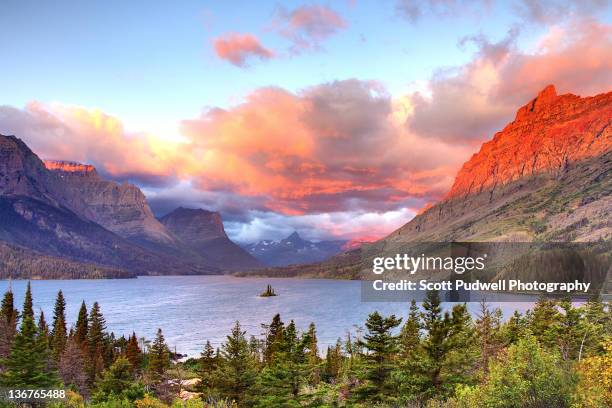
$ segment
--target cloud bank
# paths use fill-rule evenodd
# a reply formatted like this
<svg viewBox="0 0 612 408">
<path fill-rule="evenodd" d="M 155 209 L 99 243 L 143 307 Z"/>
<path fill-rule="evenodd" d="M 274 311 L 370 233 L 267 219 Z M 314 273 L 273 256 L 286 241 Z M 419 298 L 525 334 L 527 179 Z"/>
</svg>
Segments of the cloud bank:
<svg viewBox="0 0 612 408">
<path fill-rule="evenodd" d="M 181 141 L 170 141 L 147 133 L 127 132 L 120 119 L 94 109 L 68 105 L 33 102 L 22 108 L 0 106 L 0 133 L 18 135 L 43 158 L 75 160 L 95 165 L 102 173 L 117 180 L 131 180 L 143 186 L 158 214 L 182 205 L 220 210 L 228 221 L 228 230 L 241 241 L 296 229 L 313 240 L 334 237 L 349 238 L 369 232 L 382 235 L 407 221 L 420 207 L 443 196 L 452 183 L 456 170 L 481 144 L 514 117 L 517 108 L 531 99 L 546 85 L 553 82 L 559 91 L 587 96 L 612 89 L 612 27 L 587 19 L 551 26 L 527 53 L 516 48 L 516 30 L 511 30 L 503 40 L 494 43 L 479 35 L 463 39 L 463 45 L 476 44 L 475 54 L 467 64 L 436 72 L 427 82 L 427 91 L 393 95 L 378 82 L 353 79 L 318 84 L 295 92 L 276 87 L 259 88 L 246 95 L 241 103 L 225 108 L 213 108 L 181 122 Z"/>
</svg>

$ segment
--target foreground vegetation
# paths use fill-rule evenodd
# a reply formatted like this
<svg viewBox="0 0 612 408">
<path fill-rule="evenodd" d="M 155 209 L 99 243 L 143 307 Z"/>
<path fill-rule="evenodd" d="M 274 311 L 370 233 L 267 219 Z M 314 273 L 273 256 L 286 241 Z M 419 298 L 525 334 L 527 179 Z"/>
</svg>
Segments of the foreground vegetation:
<svg viewBox="0 0 612 408">
<path fill-rule="evenodd" d="M 12 291 L 5 293 L 0 314 L 0 386 L 15 388 L 41 388 L 64 387 L 69 390 L 67 399 L 49 405 L 76 407 L 432 407 L 612 407 L 612 309 L 595 297 L 577 308 L 568 300 L 539 300 L 532 310 L 523 315 L 516 313 L 504 322 L 500 311 L 481 303 L 480 312 L 473 319 L 463 303 L 446 312 L 442 310 L 438 293 L 430 292 L 420 309 L 412 302 L 407 320 L 373 313 L 367 318 L 364 330 L 347 336 L 321 354 L 314 323 L 304 332 L 299 332 L 293 320 L 286 325 L 277 314 L 270 324 L 262 325 L 264 335 L 250 338 L 237 322 L 223 345 L 216 349 L 207 341 L 200 358 L 178 362 L 165 343 L 161 328 L 151 343 L 133 334 L 127 338 L 108 333 L 100 307 L 96 302 L 89 310 L 82 304 L 75 327 L 67 328 L 63 293 L 58 293 L 50 326 L 42 312 L 35 317 L 29 284 L 21 312 L 14 308 Z"/>
</svg>

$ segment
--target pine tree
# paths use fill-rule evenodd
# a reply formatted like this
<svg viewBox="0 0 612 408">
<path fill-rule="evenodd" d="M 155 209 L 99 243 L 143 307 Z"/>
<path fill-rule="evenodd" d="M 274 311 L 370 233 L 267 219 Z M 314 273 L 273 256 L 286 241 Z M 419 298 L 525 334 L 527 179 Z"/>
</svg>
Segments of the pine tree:
<svg viewBox="0 0 612 408">
<path fill-rule="evenodd" d="M 318 343 L 315 324 L 314 323 L 310 323 L 308 330 L 303 336 L 302 341 L 303 347 L 305 350 L 306 358 L 307 374 L 309 383 L 316 386 L 321 380 L 320 364 L 321 360 L 318 353 Z"/>
<path fill-rule="evenodd" d="M 23 308 L 22 314 L 22 318 L 30 317 L 34 322 L 33 300 L 32 297 L 31 287 L 31 283 L 28 281 L 27 285 L 26 290 Z"/>
<path fill-rule="evenodd" d="M 4 295 L 0 311 L 0 371 L 2 368 L 2 359 L 7 358 L 9 355 L 12 343 L 17 330 L 18 311 L 14 307 L 14 296 L 12 291 L 8 290 Z"/>
<path fill-rule="evenodd" d="M 581 323 L 582 317 L 580 309 L 573 307 L 571 299 L 568 295 L 558 303 L 563 312 L 559 319 L 558 328 L 558 334 L 557 341 L 563 360 L 577 359 L 578 355 L 582 336 L 581 329 Z"/>
<path fill-rule="evenodd" d="M 55 360 L 58 361 L 64 350 L 67 339 L 66 318 L 65 313 L 66 303 L 61 290 L 57 294 L 54 310 L 53 329 L 51 335 L 51 343 L 52 353 Z"/>
<path fill-rule="evenodd" d="M 131 365 L 134 372 L 140 370 L 142 362 L 142 352 L 139 346 L 137 338 L 135 334 L 136 333 L 132 333 L 128 340 L 125 353 L 127 358 Z"/>
<path fill-rule="evenodd" d="M 443 395 L 450 395 L 454 392 L 457 385 L 461 384 L 465 384 L 469 385 L 475 382 L 474 374 L 479 351 L 476 339 L 476 335 L 473 323 L 466 304 L 458 304 L 453 306 L 450 317 L 449 323 L 448 336 L 446 340 L 446 354 L 442 363 L 442 373 L 441 378 L 443 382 Z"/>
<path fill-rule="evenodd" d="M 367 332 L 365 335 L 363 344 L 367 351 L 364 357 L 364 362 L 360 376 L 364 382 L 356 391 L 356 398 L 360 401 L 366 401 L 371 403 L 384 402 L 389 402 L 397 394 L 396 390 L 396 386 L 392 380 L 391 373 L 395 366 L 394 362 L 398 349 L 398 337 L 391 332 L 401 324 L 401 318 L 398 318 L 394 315 L 384 318 L 377 311 L 368 316 L 366 323 Z"/>
<path fill-rule="evenodd" d="M 414 354 L 419 347 L 421 339 L 421 326 L 419 310 L 415 300 L 412 299 L 408 318 L 401 331 L 399 340 L 400 356 L 402 360 L 414 359 Z"/>
<path fill-rule="evenodd" d="M 89 354 L 88 363 L 90 385 L 93 384 L 97 376 L 101 374 L 104 369 L 104 356 L 106 331 L 106 323 L 100 309 L 99 305 L 96 301 L 93 305 L 89 318 L 89 323 L 87 337 L 87 345 Z"/>
<path fill-rule="evenodd" d="M 284 340 L 283 338 L 285 329 L 284 325 L 279 314 L 276 314 L 273 318 L 272 323 L 268 326 L 263 326 L 266 330 L 266 334 L 264 354 L 264 361 L 266 365 L 270 365 L 273 363 L 274 355 L 279 351 L 283 344 Z"/>
<path fill-rule="evenodd" d="M 80 308 L 77 319 L 76 326 L 75 338 L 78 344 L 82 345 L 86 343 L 88 338 L 88 326 L 89 324 L 87 308 L 85 302 L 83 301 Z"/>
<path fill-rule="evenodd" d="M 276 345 L 276 349 L 270 362 L 264 368 L 259 378 L 258 391 L 258 396 L 255 402 L 255 407 L 282 406 L 299 406 L 298 401 L 298 395 L 306 373 L 305 366 L 305 362 L 304 343 L 298 340 L 297 330 L 294 322 L 292 320 L 284 330 L 282 336 L 275 337 L 281 343 Z M 279 318 L 276 322 L 280 322 Z"/>
<path fill-rule="evenodd" d="M 534 307 L 533 312 L 530 317 L 529 326 L 533 334 L 545 347 L 554 348 L 557 344 L 557 337 L 560 315 L 556 307 L 556 303 L 554 300 L 548 299 L 542 296 L 537 301 Z"/>
<path fill-rule="evenodd" d="M 423 343 L 423 347 L 425 352 L 425 361 L 428 380 L 424 390 L 423 391 L 425 395 L 432 396 L 440 393 L 440 389 L 442 385 L 440 374 L 442 370 L 442 364 L 447 351 L 446 346 L 446 341 L 449 326 L 448 319 L 443 319 L 439 295 L 437 291 L 428 291 L 423 306 L 424 312 L 422 313 L 423 327 L 427 335 Z"/>
<path fill-rule="evenodd" d="M 210 341 L 207 341 L 199 359 L 199 369 L 198 371 L 201 381 L 199 385 L 200 392 L 202 392 L 205 397 L 211 397 L 215 388 L 215 373 L 218 367 L 218 358 Z"/>
<path fill-rule="evenodd" d="M 342 358 L 343 360 L 342 352 L 341 343 L 339 339 L 334 347 L 328 346 L 326 353 L 325 360 L 324 368 L 323 372 L 325 381 L 331 383 L 335 383 L 339 379 L 342 367 Z"/>
<path fill-rule="evenodd" d="M 18 388 L 41 388 L 50 387 L 58 384 L 58 380 L 54 372 L 49 369 L 47 347 L 40 337 L 36 326 L 33 317 L 31 292 L 28 284 L 24 306 L 24 312 L 20 330 L 15 336 L 9 357 L 2 362 L 6 370 L 0 374 L 0 383 L 4 386 Z"/>
<path fill-rule="evenodd" d="M 526 318 L 519 312 L 515 311 L 508 321 L 502 326 L 502 331 L 501 335 L 505 344 L 507 345 L 516 344 L 525 334 L 528 330 L 528 326 Z"/>
<path fill-rule="evenodd" d="M 237 321 L 221 350 L 222 361 L 216 377 L 218 381 L 218 387 L 222 395 L 234 401 L 240 406 L 248 406 L 251 389 L 255 383 L 257 374 L 253 357 L 249 349 L 249 345 L 245 336 L 246 332 L 243 330 Z"/>
<path fill-rule="evenodd" d="M 107 395 L 112 394 L 117 395 L 121 395 L 131 387 L 134 378 L 132 372 L 132 368 L 130 362 L 124 357 L 119 357 L 108 369 L 104 371 L 102 378 L 98 384 L 98 389 L 102 394 Z"/>
<path fill-rule="evenodd" d="M 40 342 L 44 345 L 47 350 L 50 344 L 50 339 L 49 328 L 45 318 L 44 312 L 41 310 L 38 323 L 37 331 L 37 335 Z"/>
<path fill-rule="evenodd" d="M 408 318 L 401 330 L 399 340 L 399 352 L 397 365 L 397 369 L 392 373 L 399 386 L 400 401 L 407 402 L 416 400 L 426 381 L 421 331 L 422 327 L 420 312 L 415 300 L 412 300 L 409 312 Z"/>
<path fill-rule="evenodd" d="M 165 377 L 165 374 L 170 365 L 170 356 L 168 346 L 167 346 L 161 329 L 158 329 L 155 339 L 149 351 L 148 357 L 149 359 L 149 373 L 154 383 L 159 383 L 163 381 Z"/>
<path fill-rule="evenodd" d="M 14 296 L 12 291 L 8 290 L 4 295 L 1 306 L 0 313 L 0 317 L 4 319 L 10 325 L 16 325 L 19 314 L 17 310 L 14 307 Z"/>
<path fill-rule="evenodd" d="M 612 306 L 609 302 L 607 312 L 604 304 L 598 294 L 586 300 L 588 301 L 582 306 L 584 318 L 581 323 L 582 338 L 580 344 L 578 355 L 579 360 L 586 356 L 595 355 L 604 353 L 603 345 L 604 341 L 612 331 Z"/>
</svg>

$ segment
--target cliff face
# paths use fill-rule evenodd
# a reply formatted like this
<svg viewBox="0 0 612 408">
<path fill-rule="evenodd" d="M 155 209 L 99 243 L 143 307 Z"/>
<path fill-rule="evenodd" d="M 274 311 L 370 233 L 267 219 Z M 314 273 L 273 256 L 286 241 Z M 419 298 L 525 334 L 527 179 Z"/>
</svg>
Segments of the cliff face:
<svg viewBox="0 0 612 408">
<path fill-rule="evenodd" d="M 0 179 L 0 195 L 22 195 L 32 197 L 43 200 L 54 205 L 58 205 L 58 200 L 55 194 L 59 187 L 59 182 L 56 177 L 47 171 L 42 163 L 21 140 L 13 136 L 0 136 Z"/>
<path fill-rule="evenodd" d="M 144 195 L 138 187 L 127 183 L 120 184 L 102 179 L 93 166 L 71 162 L 57 161 L 45 161 L 45 166 L 62 180 L 65 186 L 66 200 L 71 209 L 80 215 L 97 223 L 125 238 L 163 243 L 172 243 L 176 240 L 155 217 L 148 204 Z"/>
<path fill-rule="evenodd" d="M 78 211 L 86 206 L 68 186 L 68 182 L 61 175 L 47 169 L 41 160 L 17 137 L 0 135 L 0 237 L 4 250 L 0 252 L 0 278 L 12 277 L 59 277 L 63 276 L 82 277 L 106 277 L 131 276 L 138 274 L 184 273 L 211 273 L 217 269 L 190 264 L 163 254 L 154 253 L 121 237 L 98 224 Z M 91 169 L 81 168 L 92 177 L 97 177 Z M 76 165 L 69 165 L 75 171 Z"/>
<path fill-rule="evenodd" d="M 572 163 L 602 155 L 612 148 L 611 128 L 612 108 L 612 92 L 591 97 L 583 98 L 570 94 L 557 96 L 554 86 L 550 85 L 540 92 L 537 97 L 518 110 L 515 120 L 494 136 L 492 140 L 483 144 L 480 150 L 460 170 L 447 198 L 459 197 L 494 189 L 511 182 L 545 172 L 559 174 Z"/>
<path fill-rule="evenodd" d="M 560 241 L 588 241 L 611 238 L 612 230 L 609 221 L 612 210 L 612 92 L 585 98 L 569 94 L 558 96 L 553 86 L 548 86 L 534 99 L 518 110 L 516 118 L 482 147 L 459 171 L 454 184 L 445 200 L 433 206 L 390 235 L 387 239 L 396 242 L 421 240 L 440 241 L 466 240 L 485 241 L 530 241 L 534 239 Z"/>
<path fill-rule="evenodd" d="M 225 232 L 221 216 L 218 212 L 213 212 L 201 209 L 189 209 L 180 207 L 161 218 L 160 222 L 175 236 L 179 239 L 180 245 L 193 251 L 194 255 L 202 258 L 211 264 L 221 269 L 234 270 L 257 268 L 261 266 L 260 262 L 240 247 L 230 240 Z"/>
</svg>

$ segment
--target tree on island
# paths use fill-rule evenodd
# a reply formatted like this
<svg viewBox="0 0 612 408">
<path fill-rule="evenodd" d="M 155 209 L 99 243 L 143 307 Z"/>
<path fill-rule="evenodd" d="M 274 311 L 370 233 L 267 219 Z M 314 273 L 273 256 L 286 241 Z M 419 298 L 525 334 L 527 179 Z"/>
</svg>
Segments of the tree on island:
<svg viewBox="0 0 612 408">
<path fill-rule="evenodd" d="M 270 284 L 268 284 L 265 291 L 261 293 L 260 297 L 270 297 L 277 296 L 274 290 Z"/>
</svg>

